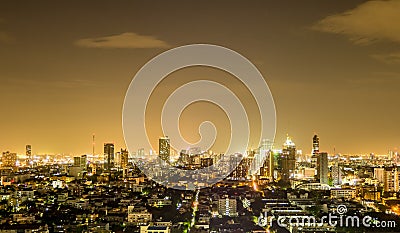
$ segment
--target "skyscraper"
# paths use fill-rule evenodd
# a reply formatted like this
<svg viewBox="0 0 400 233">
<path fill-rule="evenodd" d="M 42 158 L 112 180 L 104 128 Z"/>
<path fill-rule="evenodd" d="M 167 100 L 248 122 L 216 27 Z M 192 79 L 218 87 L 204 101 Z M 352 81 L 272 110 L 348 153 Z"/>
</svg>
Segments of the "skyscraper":
<svg viewBox="0 0 400 233">
<path fill-rule="evenodd" d="M 296 152 L 296 147 L 295 145 L 289 136 L 287 136 L 287 138 L 283 146 L 281 162 L 281 179 L 284 181 L 288 181 L 290 177 L 294 174 L 295 168 L 295 164 L 296 158 L 295 160 Z"/>
<path fill-rule="evenodd" d="M 82 155 L 80 158 L 80 167 L 84 168 L 85 170 L 87 167 L 87 155 Z"/>
<path fill-rule="evenodd" d="M 259 148 L 258 148 L 254 154 L 252 162 L 250 169 L 250 175 L 260 175 L 261 170 L 260 169 L 263 165 L 268 153 L 269 147 L 269 141 L 265 139 L 263 139 L 262 143 Z"/>
<path fill-rule="evenodd" d="M 318 152 L 317 163 L 317 176 L 321 184 L 328 184 L 328 153 L 324 152 L 320 152 L 319 154 Z"/>
<path fill-rule="evenodd" d="M 104 154 L 105 164 L 104 168 L 108 170 L 109 170 L 114 167 L 114 144 L 112 143 L 104 143 Z"/>
<path fill-rule="evenodd" d="M 313 138 L 312 151 L 311 162 L 311 166 L 312 168 L 316 168 L 317 164 L 317 159 L 319 151 L 319 137 L 316 135 L 314 135 Z"/>
<path fill-rule="evenodd" d="M 384 183 L 384 176 L 385 168 L 381 167 L 377 167 L 375 168 L 374 169 L 374 178 L 378 180 L 380 183 Z"/>
<path fill-rule="evenodd" d="M 73 166 L 69 167 L 69 175 L 73 176 L 76 178 L 82 178 L 87 171 L 87 155 L 84 155 L 80 156 L 75 156 L 74 158 L 74 162 Z"/>
<path fill-rule="evenodd" d="M 230 155 L 230 170 L 232 171 L 230 175 L 231 178 L 237 180 L 243 180 L 247 177 L 250 165 L 249 161 L 251 161 L 247 158 L 243 158 L 243 155 L 237 153 L 233 155 Z"/>
<path fill-rule="evenodd" d="M 314 135 L 313 138 L 313 144 L 312 155 L 317 155 L 319 152 L 319 137 L 316 135 Z"/>
<path fill-rule="evenodd" d="M 79 156 L 75 156 L 74 159 L 74 166 L 76 167 L 80 167 L 80 162 L 81 164 L 80 157 Z"/>
<path fill-rule="evenodd" d="M 166 162 L 169 162 L 170 156 L 170 140 L 167 135 L 166 137 L 163 137 L 159 138 L 159 157 Z"/>
<path fill-rule="evenodd" d="M 274 181 L 274 177 L 275 163 L 274 159 L 275 157 L 272 150 L 269 150 L 269 154 L 268 152 L 269 158 L 268 156 L 269 163 L 269 168 L 268 166 L 269 173 L 268 171 L 269 179 L 270 181 Z"/>
<path fill-rule="evenodd" d="M 339 164 L 339 159 L 338 157 L 332 167 L 332 181 L 333 185 L 341 185 L 342 181 L 341 174 L 341 170 Z M 383 171 L 382 173 L 382 178 L 380 182 L 384 183 L 383 182 Z M 374 171 L 374 176 L 375 174 L 375 169 Z"/>
<path fill-rule="evenodd" d="M 30 165 L 32 161 L 32 154 L 31 145 L 26 145 L 26 166 L 30 166 Z"/>
<path fill-rule="evenodd" d="M 122 169 L 126 169 L 128 165 L 128 157 L 129 153 L 128 150 L 125 149 L 125 150 L 121 148 L 121 153 L 120 151 L 121 158 L 120 156 L 121 161 L 121 163 L 120 161 L 121 167 Z"/>
<path fill-rule="evenodd" d="M 273 181 L 274 179 L 274 168 L 275 170 L 274 163 L 274 155 L 272 149 L 268 150 L 266 159 L 264 161 L 263 165 L 260 170 L 261 170 L 260 174 L 261 176 L 269 179 L 269 181 Z"/>
</svg>

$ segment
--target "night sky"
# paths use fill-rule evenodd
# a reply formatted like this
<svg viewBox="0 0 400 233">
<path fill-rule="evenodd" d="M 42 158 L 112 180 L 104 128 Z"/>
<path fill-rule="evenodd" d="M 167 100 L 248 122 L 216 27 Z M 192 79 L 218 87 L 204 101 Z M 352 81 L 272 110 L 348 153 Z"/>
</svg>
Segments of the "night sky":
<svg viewBox="0 0 400 233">
<path fill-rule="evenodd" d="M 320 135 L 322 151 L 346 153 L 372 153 L 383 154 L 400 146 L 399 124 L 400 114 L 400 23 L 400 1 L 319 1 L 230 1 L 1 1 L 0 7 L 0 104 L 2 111 L 0 117 L 0 151 L 9 150 L 24 154 L 25 144 L 31 144 L 34 154 L 51 153 L 80 154 L 91 153 L 92 133 L 96 134 L 96 152 L 101 153 L 103 142 L 115 142 L 117 150 L 124 145 L 121 122 L 123 101 L 128 85 L 137 71 L 149 60 L 160 53 L 174 47 L 194 43 L 206 43 L 224 46 L 240 53 L 254 63 L 265 77 L 273 95 L 277 111 L 277 122 L 276 147 L 280 149 L 287 133 L 304 153 L 310 153 L 313 133 Z M 217 72 L 186 70 L 176 76 L 195 78 L 200 75 L 219 77 Z M 190 138 L 195 130 L 188 119 L 182 127 L 191 129 L 184 134 Z"/>
</svg>

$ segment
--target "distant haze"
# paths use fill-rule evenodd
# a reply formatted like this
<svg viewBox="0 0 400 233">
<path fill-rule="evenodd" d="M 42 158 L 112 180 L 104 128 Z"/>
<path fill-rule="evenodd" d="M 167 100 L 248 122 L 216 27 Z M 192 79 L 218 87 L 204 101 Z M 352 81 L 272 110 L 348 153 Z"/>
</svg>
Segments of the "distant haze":
<svg viewBox="0 0 400 233">
<path fill-rule="evenodd" d="M 82 154 L 92 152 L 92 134 L 96 133 L 96 153 L 103 153 L 103 142 L 115 142 L 116 151 L 125 147 L 122 132 L 121 120 L 124 95 L 133 76 L 147 61 L 165 50 L 182 45 L 196 43 L 218 44 L 239 52 L 255 64 L 265 77 L 275 100 L 277 112 L 277 133 L 274 147 L 281 148 L 287 133 L 304 153 L 310 153 L 314 132 L 320 136 L 321 151 L 345 153 L 371 153 L 383 154 L 400 146 L 399 122 L 400 110 L 399 86 L 400 82 L 400 1 L 321 1 L 317 0 L 295 1 L 159 1 L 151 3 L 147 1 L 98 1 L 94 2 L 76 1 L 41 1 L 29 2 L 3 1 L 0 10 L 0 104 L 1 108 L 0 151 L 10 150 L 19 153 L 25 153 L 25 144 L 32 144 L 32 153 L 37 154 L 47 153 Z M 221 129 L 226 128 L 226 116 L 216 108 L 200 103 L 187 109 L 182 117 L 181 128 L 187 130 L 182 134 L 191 140 L 196 140 L 198 136 L 195 125 L 205 119 L 200 113 L 211 108 L 216 112 L 213 116 Z M 223 79 L 221 72 L 191 68 L 173 74 L 169 84 L 161 87 L 165 91 L 183 80 L 205 77 Z M 155 129 L 150 133 L 156 139 L 161 133 Z M 222 137 L 218 143 L 223 147 L 227 141 Z"/>
</svg>

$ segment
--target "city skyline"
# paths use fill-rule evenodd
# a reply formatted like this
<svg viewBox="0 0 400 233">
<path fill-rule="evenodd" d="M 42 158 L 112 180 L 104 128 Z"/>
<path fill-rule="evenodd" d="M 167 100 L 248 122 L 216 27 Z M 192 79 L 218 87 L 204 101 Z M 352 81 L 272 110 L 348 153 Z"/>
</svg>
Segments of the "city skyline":
<svg viewBox="0 0 400 233">
<path fill-rule="evenodd" d="M 168 49 L 192 43 L 206 43 L 224 46 L 240 53 L 254 63 L 264 76 L 274 98 L 277 111 L 277 124 L 276 145 L 281 145 L 287 132 L 293 137 L 297 146 L 307 153 L 311 151 L 309 139 L 315 132 L 324 139 L 321 145 L 324 151 L 358 154 L 386 154 L 388 150 L 400 148 L 398 129 L 399 102 L 398 89 L 400 82 L 399 50 L 398 1 L 365 1 L 359 0 L 334 2 L 309 0 L 300 3 L 296 1 L 287 2 L 257 1 L 250 3 L 225 1 L 190 4 L 180 1 L 152 3 L 123 1 L 110 12 L 110 3 L 99 1 L 95 4 L 80 2 L 64 2 L 56 5 L 50 1 L 20 4 L 12 1 L 5 1 L 0 10 L 0 79 L 0 101 L 4 112 L 0 117 L 3 132 L 0 136 L 0 151 L 17 151 L 23 155 L 25 144 L 33 144 L 32 151 L 39 153 L 83 154 L 92 152 L 91 133 L 96 132 L 96 151 L 101 151 L 103 142 L 113 141 L 119 147 L 125 148 L 122 132 L 121 115 L 124 95 L 133 76 L 150 59 Z M 226 76 L 215 71 L 185 69 L 170 76 L 175 79 L 163 86 L 166 91 L 182 80 L 209 77 L 220 79 Z M 197 130 L 191 123 L 205 119 L 193 115 L 210 106 L 199 106 L 182 121 L 186 137 L 194 141 L 198 137 Z M 223 114 L 218 113 L 216 121 L 223 125 L 225 120 Z M 154 131 L 155 141 L 162 135 Z M 380 18 L 378 24 L 373 18 Z"/>
<path fill-rule="evenodd" d="M 400 136 L 399 132 L 400 42 L 400 0 L 297 0 L 274 1 L 213 0 L 194 1 L 180 0 L 158 1 L 121 0 L 115 1 L 21 1 L 3 0 L 0 9 L 0 168 L 0 233 L 34 232 L 39 233 L 125 233 L 206 233 L 229 232 L 269 233 L 362 232 L 400 232 Z"/>
<path fill-rule="evenodd" d="M 302 152 L 302 155 L 308 155 L 312 157 L 315 154 L 313 149 L 317 148 L 319 150 L 315 150 L 316 154 L 321 153 L 319 152 L 327 153 L 330 155 L 368 155 L 372 154 L 377 155 L 387 155 L 391 152 L 395 153 L 398 152 L 397 148 L 389 149 L 384 153 L 380 154 L 372 151 L 367 153 L 350 153 L 337 151 L 335 146 L 332 150 L 328 149 L 320 149 L 319 138 L 320 140 L 319 134 L 314 133 L 310 139 L 309 146 L 305 148 L 297 146 L 296 139 L 287 133 L 284 138 L 280 139 L 281 143 L 277 145 L 276 141 L 273 143 L 270 142 L 273 149 L 276 150 L 281 150 L 286 146 L 287 140 L 289 140 L 296 145 L 297 149 Z M 29 155 L 62 155 L 71 156 L 88 155 L 92 155 L 93 149 L 93 142 L 95 145 L 95 147 L 100 147 L 100 149 L 95 151 L 94 155 L 105 155 L 109 153 L 104 152 L 107 145 L 113 145 L 113 152 L 115 146 L 116 151 L 120 149 L 124 150 L 126 148 L 125 144 L 121 145 L 117 145 L 114 141 L 99 142 L 95 142 L 91 141 L 90 144 L 91 148 L 85 152 L 76 154 L 72 153 L 62 153 L 58 152 L 46 153 L 36 152 L 31 148 L 35 146 L 31 144 L 25 144 L 22 151 L 16 150 L 12 150 L 6 149 L 1 151 L 5 152 L 9 152 L 16 153 L 19 155 L 28 155 L 28 146 L 29 148 Z M 158 155 L 159 153 L 160 145 L 164 148 L 164 144 L 160 142 L 167 139 L 169 144 L 168 136 L 162 136 L 159 140 L 158 148 L 153 148 L 152 152 L 148 151 L 144 151 L 145 154 L 153 153 Z M 249 151 L 258 149 L 264 146 L 262 142 L 258 147 L 250 148 L 249 147 Z M 183 148 L 176 150 L 173 148 L 169 148 L 177 153 L 183 150 L 187 150 L 188 148 Z M 130 152 L 137 154 L 144 149 L 138 146 L 138 150 Z M 317 137 L 318 142 L 315 148 L 315 137 Z M 190 147 L 189 149 L 201 149 L 203 148 Z M 213 151 L 216 153 L 223 153 L 221 152 Z"/>
</svg>

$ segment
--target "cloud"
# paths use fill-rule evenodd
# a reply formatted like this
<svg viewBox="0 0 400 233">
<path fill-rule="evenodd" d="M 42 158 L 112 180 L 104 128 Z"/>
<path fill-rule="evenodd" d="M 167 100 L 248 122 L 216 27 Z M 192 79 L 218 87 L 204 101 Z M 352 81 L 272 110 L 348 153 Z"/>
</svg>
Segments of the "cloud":
<svg viewBox="0 0 400 233">
<path fill-rule="evenodd" d="M 367 45 L 382 40 L 386 40 L 400 43 L 400 0 L 390 0 L 388 1 L 369 1 L 362 4 L 353 9 L 340 14 L 332 15 L 325 18 L 316 23 L 312 28 L 319 31 L 347 35 L 352 42 L 359 45 Z"/>
<path fill-rule="evenodd" d="M 171 47 L 167 43 L 154 37 L 150 36 L 145 36 L 130 32 L 120 34 L 102 37 L 81 39 L 75 42 L 75 44 L 82 47 L 93 48 L 162 48 Z"/>
<path fill-rule="evenodd" d="M 371 55 L 371 57 L 376 59 L 382 62 L 389 64 L 400 64 L 400 51 L 398 52 L 394 52 L 386 54 L 377 54 Z"/>
<path fill-rule="evenodd" d="M 369 84 L 376 85 L 381 85 L 379 84 L 396 86 L 399 84 L 400 80 L 400 72 L 386 71 L 376 71 L 370 73 L 370 76 L 364 76 L 360 77 L 354 76 L 350 79 L 346 79 L 345 81 L 350 84 L 363 85 L 371 85 Z"/>
</svg>

